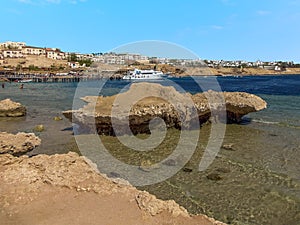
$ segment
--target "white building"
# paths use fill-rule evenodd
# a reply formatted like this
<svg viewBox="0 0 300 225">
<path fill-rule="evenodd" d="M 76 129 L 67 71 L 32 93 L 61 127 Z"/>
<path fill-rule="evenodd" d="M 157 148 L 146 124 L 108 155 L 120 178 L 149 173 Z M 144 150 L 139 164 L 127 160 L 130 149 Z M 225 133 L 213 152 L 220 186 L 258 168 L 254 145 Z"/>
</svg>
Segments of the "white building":
<svg viewBox="0 0 300 225">
<path fill-rule="evenodd" d="M 24 42 L 18 42 L 6 41 L 8 42 L 0 43 L 0 47 L 7 49 L 7 48 L 10 49 L 10 48 L 13 49 L 21 49 L 26 46 L 26 43 Z"/>
<path fill-rule="evenodd" d="M 68 66 L 73 69 L 80 68 L 81 67 L 79 63 L 77 62 L 68 62 Z"/>
<path fill-rule="evenodd" d="M 20 50 L 3 50 L 2 53 L 3 57 L 6 58 L 22 58 L 23 56 L 22 51 Z"/>
<path fill-rule="evenodd" d="M 46 50 L 44 48 L 29 46 L 24 47 L 22 49 L 22 53 L 25 55 L 44 55 L 46 54 Z"/>
<path fill-rule="evenodd" d="M 60 60 L 66 59 L 66 55 L 65 53 L 60 51 L 59 49 L 55 48 L 46 48 L 46 57 L 51 59 Z"/>
</svg>

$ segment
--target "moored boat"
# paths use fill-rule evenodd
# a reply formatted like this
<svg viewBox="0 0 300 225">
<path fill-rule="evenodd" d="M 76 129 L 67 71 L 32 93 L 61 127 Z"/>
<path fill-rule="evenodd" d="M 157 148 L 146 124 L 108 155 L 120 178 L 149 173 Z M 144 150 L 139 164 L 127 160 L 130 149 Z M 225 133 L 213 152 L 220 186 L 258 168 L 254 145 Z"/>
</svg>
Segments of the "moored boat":
<svg viewBox="0 0 300 225">
<path fill-rule="evenodd" d="M 140 80 L 147 80 L 158 79 L 162 79 L 164 75 L 163 72 L 154 70 L 143 70 L 135 69 L 132 71 L 128 71 L 127 75 L 123 76 L 123 79 L 128 80 L 133 80 L 131 79 Z"/>
<path fill-rule="evenodd" d="M 19 83 L 26 83 L 33 82 L 33 80 L 31 79 L 24 79 L 22 80 L 18 80 Z"/>
</svg>

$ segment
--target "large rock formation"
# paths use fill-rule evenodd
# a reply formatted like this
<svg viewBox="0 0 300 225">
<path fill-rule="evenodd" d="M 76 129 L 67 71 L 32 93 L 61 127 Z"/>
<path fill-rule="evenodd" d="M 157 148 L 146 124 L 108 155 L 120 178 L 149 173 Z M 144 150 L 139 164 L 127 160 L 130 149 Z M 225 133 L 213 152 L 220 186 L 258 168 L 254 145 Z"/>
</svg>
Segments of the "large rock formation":
<svg viewBox="0 0 300 225">
<path fill-rule="evenodd" d="M 5 100 L 0 101 L 0 117 L 18 117 L 26 115 L 26 108 L 22 105 L 20 103 L 14 102 L 13 101 L 9 99 L 5 99 Z"/>
<path fill-rule="evenodd" d="M 24 156 L 18 158 L 8 154 L 0 155 L 0 178 L 1 182 L 0 195 L 0 218 L 1 224 L 75 224 L 139 224 L 197 224 L 210 225 L 223 223 L 214 220 L 203 215 L 191 216 L 187 211 L 172 200 L 168 201 L 163 201 L 144 191 L 140 191 L 130 185 L 126 184 L 117 180 L 110 180 L 104 175 L 99 174 L 96 167 L 84 157 L 79 157 L 75 152 L 62 155 L 40 155 L 32 157 Z"/>
<path fill-rule="evenodd" d="M 0 154 L 8 153 L 10 154 L 17 155 L 21 155 L 25 153 L 33 150 L 33 149 L 41 144 L 41 140 L 32 133 L 17 133 L 16 135 L 3 132 L 0 132 Z"/>
<path fill-rule="evenodd" d="M 96 129 L 99 134 L 115 135 L 116 130 L 112 129 L 117 127 L 119 134 L 125 134 L 131 131 L 135 134 L 140 133 L 149 133 L 149 123 L 153 118 L 158 117 L 165 121 L 167 128 L 173 127 L 177 129 L 198 127 L 196 122 L 204 123 L 208 121 L 213 114 L 214 119 L 223 122 L 240 122 L 242 117 L 251 112 L 255 112 L 266 108 L 266 102 L 259 97 L 252 94 L 237 92 L 220 92 L 210 91 L 193 95 L 180 93 L 172 87 L 165 87 L 159 84 L 141 83 L 131 84 L 130 89 L 126 92 L 117 95 L 106 97 L 89 96 L 82 99 L 89 104 L 78 110 L 63 111 L 64 116 L 73 122 L 79 125 L 82 129 L 87 131 Z"/>
</svg>

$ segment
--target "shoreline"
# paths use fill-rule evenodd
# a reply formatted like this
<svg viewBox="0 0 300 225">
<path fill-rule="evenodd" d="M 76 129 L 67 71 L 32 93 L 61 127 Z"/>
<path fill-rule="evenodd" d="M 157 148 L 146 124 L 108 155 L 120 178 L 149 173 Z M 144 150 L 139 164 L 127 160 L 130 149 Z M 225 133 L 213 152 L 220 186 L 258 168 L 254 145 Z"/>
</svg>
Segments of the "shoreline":
<svg viewBox="0 0 300 225">
<path fill-rule="evenodd" d="M 120 80 L 121 79 L 125 70 L 116 65 L 111 65 L 112 71 L 108 73 L 104 64 L 99 67 L 99 72 L 92 76 L 87 73 L 83 70 L 75 72 L 75 73 L 71 70 L 65 70 L 60 73 L 60 71 L 27 71 L 22 72 L 14 70 L 9 71 L 1 70 L 0 73 L 0 82 L 8 82 L 17 80 L 28 79 L 32 79 L 36 82 L 65 82 L 77 82 L 83 80 L 91 80 L 107 78 Z M 185 77 L 190 76 L 271 76 L 294 75 L 300 75 L 300 68 L 287 68 L 283 71 L 277 71 L 259 68 L 224 68 L 214 68 L 190 67 L 186 67 L 178 68 L 174 66 L 158 64 L 158 70 L 170 75 L 175 78 Z M 146 68 L 148 69 L 154 66 L 149 65 L 147 66 L 136 66 L 142 69 Z M 51 74 L 49 77 L 49 73 Z"/>
<path fill-rule="evenodd" d="M 140 191 L 126 181 L 119 179 L 109 179 L 106 175 L 99 172 L 94 164 L 85 157 L 70 152 L 67 154 L 58 154 L 50 156 L 44 155 L 15 157 L 8 154 L 0 155 L 0 177 L 2 181 L 0 193 L 6 197 L 0 201 L 1 208 L 0 213 L 0 218 L 2 222 L 12 224 L 71 224 L 94 224 L 98 223 L 113 224 L 122 224 L 125 220 L 127 224 L 162 224 L 167 223 L 178 224 L 186 224 L 221 225 L 225 223 L 220 222 L 201 214 L 195 215 L 189 214 L 186 209 L 179 205 L 173 200 L 164 201 L 159 199 L 145 191 Z"/>
</svg>

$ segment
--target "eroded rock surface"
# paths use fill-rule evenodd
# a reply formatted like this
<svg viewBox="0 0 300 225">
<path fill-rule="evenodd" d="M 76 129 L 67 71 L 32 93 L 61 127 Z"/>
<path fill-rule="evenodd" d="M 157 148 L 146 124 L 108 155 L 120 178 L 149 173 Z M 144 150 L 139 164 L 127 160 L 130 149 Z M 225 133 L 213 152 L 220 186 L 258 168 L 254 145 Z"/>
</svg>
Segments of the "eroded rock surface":
<svg viewBox="0 0 300 225">
<path fill-rule="evenodd" d="M 107 179 L 106 175 L 101 175 L 93 164 L 85 158 L 79 156 L 75 153 L 70 153 L 66 154 L 49 156 L 45 155 L 40 155 L 32 157 L 25 156 L 15 157 L 9 154 L 0 155 L 0 178 L 1 182 L 0 195 L 0 218 L 2 223 L 7 224 L 125 224 L 143 224 L 202 224 L 206 225 L 219 224 L 224 224 L 202 215 L 192 216 L 183 208 L 173 201 L 162 201 L 147 192 L 138 190 L 132 186 Z"/>
<path fill-rule="evenodd" d="M 89 96 L 82 99 L 88 103 L 81 109 L 77 110 L 73 110 L 63 112 L 64 116 L 74 123 L 79 124 L 82 129 L 89 131 L 97 131 L 98 134 L 115 135 L 116 130 L 121 134 L 127 134 L 131 132 L 135 134 L 140 133 L 149 133 L 149 122 L 154 118 L 158 117 L 164 120 L 167 128 L 179 128 L 177 129 L 199 127 L 199 123 L 204 123 L 211 119 L 223 122 L 236 123 L 240 123 L 242 116 L 251 112 L 255 112 L 266 108 L 267 104 L 264 100 L 255 95 L 241 92 L 221 92 L 210 91 L 193 95 L 187 93 L 183 94 L 176 91 L 174 87 L 166 87 L 159 84 L 143 83 L 137 83 L 131 85 L 130 89 L 126 92 L 116 95 L 107 97 L 99 96 Z"/>
<path fill-rule="evenodd" d="M 21 105 L 20 103 L 14 102 L 13 101 L 9 99 L 5 99 L 5 100 L 0 101 L 0 117 L 18 117 L 26 115 L 26 110 L 25 106 Z"/>
<path fill-rule="evenodd" d="M 15 155 L 20 155 L 33 150 L 35 148 L 41 144 L 41 140 L 32 133 L 17 133 L 16 135 L 7 133 L 5 132 L 0 132 L 0 154 L 1 154 L 7 153 Z"/>
</svg>

